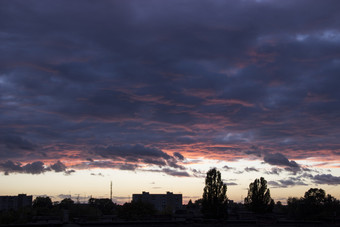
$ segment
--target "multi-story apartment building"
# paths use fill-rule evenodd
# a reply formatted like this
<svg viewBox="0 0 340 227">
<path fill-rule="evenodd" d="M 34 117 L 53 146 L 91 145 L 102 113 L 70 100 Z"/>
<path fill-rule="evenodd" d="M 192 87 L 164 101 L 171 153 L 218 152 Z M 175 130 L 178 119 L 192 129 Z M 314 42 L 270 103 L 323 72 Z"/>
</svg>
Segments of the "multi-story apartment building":
<svg viewBox="0 0 340 227">
<path fill-rule="evenodd" d="M 161 212 L 165 211 L 172 212 L 174 211 L 182 208 L 182 194 L 173 194 L 172 192 L 168 192 L 165 194 L 151 194 L 148 192 L 142 192 L 142 194 L 133 194 L 133 199 L 131 201 L 136 202 L 140 201 L 148 203 L 153 204 L 156 210 Z"/>
<path fill-rule="evenodd" d="M 20 194 L 17 196 L 0 196 L 0 210 L 11 210 L 9 209 L 17 210 L 24 207 L 28 207 L 32 206 L 32 196 L 28 196 L 25 194 Z"/>
</svg>

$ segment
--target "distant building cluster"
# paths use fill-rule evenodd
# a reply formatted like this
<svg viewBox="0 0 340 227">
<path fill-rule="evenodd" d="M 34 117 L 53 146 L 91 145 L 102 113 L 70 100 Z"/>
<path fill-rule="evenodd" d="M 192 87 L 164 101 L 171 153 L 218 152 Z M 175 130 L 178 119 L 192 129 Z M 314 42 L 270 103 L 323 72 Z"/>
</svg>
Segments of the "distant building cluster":
<svg viewBox="0 0 340 227">
<path fill-rule="evenodd" d="M 173 194 L 172 192 L 168 192 L 165 194 L 151 194 L 148 192 L 142 192 L 142 194 L 133 194 L 133 198 L 132 200 L 133 202 L 137 202 L 139 201 L 149 203 L 153 205 L 157 211 L 173 211 L 178 210 L 182 208 L 182 194 Z"/>
<path fill-rule="evenodd" d="M 20 194 L 17 196 L 0 196 L 0 211 L 3 210 L 11 210 L 9 209 L 17 210 L 24 207 L 28 207 L 32 206 L 32 196 L 28 196 L 25 194 Z"/>
</svg>

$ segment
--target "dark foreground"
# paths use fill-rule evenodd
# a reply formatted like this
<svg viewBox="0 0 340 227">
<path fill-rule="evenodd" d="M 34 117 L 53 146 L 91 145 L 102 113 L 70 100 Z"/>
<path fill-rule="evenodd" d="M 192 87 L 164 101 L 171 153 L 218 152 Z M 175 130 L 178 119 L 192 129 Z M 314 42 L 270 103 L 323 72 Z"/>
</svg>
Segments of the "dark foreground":
<svg viewBox="0 0 340 227">
<path fill-rule="evenodd" d="M 308 221 L 274 221 L 276 222 L 268 221 L 258 221 L 254 220 L 240 221 L 225 221 L 221 222 L 212 220 L 210 221 L 193 222 L 177 221 L 139 221 L 134 222 L 130 221 L 114 222 L 98 222 L 76 223 L 37 223 L 27 224 L 19 225 L 21 224 L 9 225 L 0 225 L 0 227 L 10 226 L 13 227 L 29 227 L 33 226 L 44 227 L 111 227 L 121 227 L 119 226 L 128 227 L 183 227 L 206 227 L 210 226 L 215 227 L 248 227 L 254 226 L 259 227 L 263 226 L 270 227 L 274 226 L 289 227 L 322 227 L 340 227 L 340 223 L 328 223 Z"/>
</svg>

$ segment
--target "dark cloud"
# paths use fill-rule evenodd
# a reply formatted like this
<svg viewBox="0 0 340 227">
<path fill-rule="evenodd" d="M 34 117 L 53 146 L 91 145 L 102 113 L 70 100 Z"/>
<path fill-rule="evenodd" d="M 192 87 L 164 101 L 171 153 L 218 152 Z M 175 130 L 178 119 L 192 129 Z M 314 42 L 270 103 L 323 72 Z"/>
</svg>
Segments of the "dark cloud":
<svg viewBox="0 0 340 227">
<path fill-rule="evenodd" d="M 331 175 L 332 174 L 318 174 L 311 178 L 314 184 L 320 184 L 335 185 L 339 185 L 340 183 L 340 177 Z"/>
<path fill-rule="evenodd" d="M 148 157 L 147 159 L 143 159 L 143 161 L 141 162 L 148 164 L 154 165 L 163 166 L 167 165 L 168 162 L 164 160 L 160 159 L 160 160 L 150 158 L 150 160 Z M 127 160 L 134 161 L 138 161 L 134 159 L 129 159 Z"/>
<path fill-rule="evenodd" d="M 54 164 L 49 167 L 56 172 L 64 172 L 66 170 L 66 166 L 60 161 L 58 159 L 57 163 Z"/>
<path fill-rule="evenodd" d="M 258 157 L 261 157 L 263 152 L 259 147 L 252 145 L 249 150 L 244 151 L 245 154 L 250 155 L 254 155 Z"/>
<path fill-rule="evenodd" d="M 294 161 L 289 161 L 283 154 L 279 153 L 276 153 L 272 154 L 266 154 L 264 157 L 264 161 L 267 163 L 271 165 L 283 166 L 287 167 L 287 170 L 294 169 L 300 169 L 300 166 Z"/>
<path fill-rule="evenodd" d="M 193 176 L 196 177 L 201 178 L 206 177 L 206 173 L 200 170 L 195 169 L 191 169 Z"/>
<path fill-rule="evenodd" d="M 6 135 L 2 135 L 4 136 L 0 136 L 0 144 L 5 146 L 7 149 L 14 150 L 20 149 L 21 150 L 26 150 L 30 151 L 34 150 L 37 146 L 29 141 L 18 136 Z"/>
<path fill-rule="evenodd" d="M 275 188 L 281 188 L 282 186 L 279 182 L 275 181 L 268 181 L 268 185 Z"/>
<path fill-rule="evenodd" d="M 6 134 L 9 132 L 2 131 L 0 128 L 0 160 L 13 159 L 20 158 L 18 157 L 24 158 L 29 154 L 34 153 L 38 147 L 39 146 L 35 144 L 26 139 L 21 136 L 15 135 L 13 135 L 13 133 Z M 0 106 L 1 108 L 1 103 Z"/>
<path fill-rule="evenodd" d="M 184 156 L 178 152 L 176 152 L 172 155 L 175 157 L 179 159 L 180 160 L 184 160 Z"/>
<path fill-rule="evenodd" d="M 44 163 L 39 161 L 26 164 L 27 165 L 23 165 L 20 163 L 14 163 L 11 161 L 6 161 L 8 162 L 0 163 L 0 170 L 4 172 L 7 176 L 10 173 L 21 173 L 38 174 L 45 173 L 43 172 L 50 170 L 44 166 Z"/>
<path fill-rule="evenodd" d="M 119 168 L 120 164 L 121 163 L 117 163 L 110 161 L 105 160 L 105 161 L 100 160 L 100 161 L 87 162 L 83 162 L 79 164 L 77 164 L 71 167 L 76 168 L 84 169 L 91 168 Z"/>
<path fill-rule="evenodd" d="M 75 172 L 77 171 L 73 169 L 69 169 L 71 170 L 66 170 L 64 171 L 64 175 L 70 175 Z"/>
<path fill-rule="evenodd" d="M 237 174 L 243 174 L 245 172 L 243 171 L 235 171 L 232 173 Z"/>
<path fill-rule="evenodd" d="M 122 165 L 118 168 L 121 170 L 129 170 L 134 171 L 137 167 L 138 169 L 138 165 L 132 164 L 126 164 Z"/>
<path fill-rule="evenodd" d="M 46 170 L 45 166 L 44 168 L 44 163 L 39 161 L 31 163 L 25 165 L 25 166 L 22 167 L 23 171 L 23 172 L 33 174 L 40 174 L 45 172 Z"/>
<path fill-rule="evenodd" d="M 244 170 L 244 171 L 249 172 L 259 172 L 259 170 L 254 167 L 246 167 Z"/>
<path fill-rule="evenodd" d="M 4 172 L 6 174 L 4 175 L 9 175 L 10 172 L 22 172 L 23 170 L 22 166 L 21 168 L 21 163 L 14 163 L 11 161 L 6 161 L 8 162 L 0 163 L 0 170 Z"/>
<path fill-rule="evenodd" d="M 283 170 L 279 168 L 273 168 L 269 171 L 266 171 L 267 174 L 272 174 L 279 175 Z"/>
<path fill-rule="evenodd" d="M 177 164 L 177 160 L 173 159 L 171 159 L 167 160 L 167 162 L 168 166 L 178 169 L 185 170 L 186 168 L 184 166 Z"/>
<path fill-rule="evenodd" d="M 301 172 L 301 169 L 299 168 L 291 167 L 287 167 L 283 169 L 286 171 L 291 173 L 289 174 L 296 175 L 300 172 Z"/>
<path fill-rule="evenodd" d="M 185 171 L 179 171 L 167 168 L 165 168 L 161 171 L 167 174 L 172 176 L 183 177 L 190 177 L 189 173 L 188 173 Z"/>
<path fill-rule="evenodd" d="M 309 185 L 305 183 L 302 179 L 298 178 L 291 177 L 288 179 L 284 179 L 276 181 L 268 181 L 268 185 L 275 188 L 284 188 L 296 186 L 305 186 Z"/>
<path fill-rule="evenodd" d="M 18 173 L 37 174 L 41 174 L 52 170 L 56 172 L 63 172 L 67 175 L 69 175 L 74 172 L 76 171 L 74 170 L 68 170 L 64 164 L 59 161 L 57 163 L 53 164 L 50 166 L 46 166 L 43 162 L 39 161 L 34 162 L 23 165 L 19 162 L 15 163 L 11 161 L 5 161 L 7 162 L 0 163 L 0 171 L 4 172 L 6 174 L 4 175 L 9 175 L 11 173 Z"/>
<path fill-rule="evenodd" d="M 239 185 L 234 181 L 237 181 L 237 179 L 224 179 L 223 182 L 228 186 L 234 186 Z"/>
<path fill-rule="evenodd" d="M 119 157 L 135 159 L 142 158 L 147 161 L 149 157 L 151 159 L 153 158 L 157 158 L 165 160 L 167 160 L 171 158 L 172 157 L 160 150 L 159 149 L 146 147 L 142 145 L 125 145 L 123 146 L 114 146 L 102 147 L 98 147 L 93 153 L 100 156 L 104 158 L 119 158 Z"/>
<path fill-rule="evenodd" d="M 184 171 L 179 171 L 175 169 L 165 168 L 161 169 L 154 169 L 142 170 L 144 171 L 160 173 L 164 173 L 171 176 L 182 177 L 190 177 L 190 174 L 188 172 Z"/>
<path fill-rule="evenodd" d="M 177 163 L 177 159 L 175 157 L 183 157 L 179 152 L 175 153 L 173 157 L 167 154 L 161 150 L 154 148 L 147 147 L 138 144 L 138 145 L 111 146 L 105 147 L 99 147 L 94 150 L 91 155 L 97 155 L 102 158 L 109 158 L 115 160 L 123 160 L 136 163 L 137 164 L 129 164 L 123 165 L 119 168 L 126 170 L 134 170 L 138 167 L 138 163 L 145 164 L 163 166 L 167 166 L 184 170 L 185 168 Z"/>
<path fill-rule="evenodd" d="M 224 167 L 223 165 L 223 169 L 228 171 L 229 170 L 234 170 L 235 168 L 225 165 Z"/>
</svg>

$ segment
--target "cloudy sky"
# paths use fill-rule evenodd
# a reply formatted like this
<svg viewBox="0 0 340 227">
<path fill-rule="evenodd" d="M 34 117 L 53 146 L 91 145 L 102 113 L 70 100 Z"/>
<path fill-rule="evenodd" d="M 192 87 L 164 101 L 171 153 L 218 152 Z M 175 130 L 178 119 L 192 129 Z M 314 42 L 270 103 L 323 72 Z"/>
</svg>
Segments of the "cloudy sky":
<svg viewBox="0 0 340 227">
<path fill-rule="evenodd" d="M 239 202 L 246 194 L 249 183 L 260 176 L 266 177 L 274 199 L 282 200 L 290 196 L 300 196 L 311 187 L 320 187 L 340 199 L 340 24 L 340 1 L 286 0 L 236 0 L 232 1 L 212 0 L 144 0 L 69 1 L 2 0 L 0 6 L 0 194 L 19 194 L 48 195 L 57 200 L 69 195 L 108 197 L 110 181 L 113 181 L 113 191 L 115 202 L 128 201 L 132 194 L 143 191 L 183 193 L 185 201 L 199 198 L 203 192 L 205 172 L 212 167 L 217 167 L 228 186 L 228 197 Z"/>
</svg>

